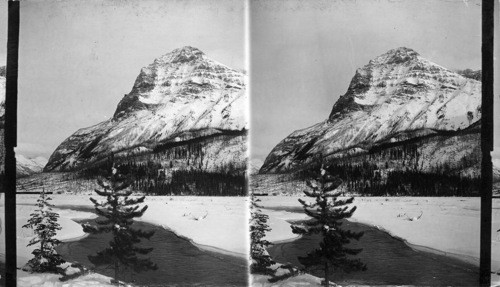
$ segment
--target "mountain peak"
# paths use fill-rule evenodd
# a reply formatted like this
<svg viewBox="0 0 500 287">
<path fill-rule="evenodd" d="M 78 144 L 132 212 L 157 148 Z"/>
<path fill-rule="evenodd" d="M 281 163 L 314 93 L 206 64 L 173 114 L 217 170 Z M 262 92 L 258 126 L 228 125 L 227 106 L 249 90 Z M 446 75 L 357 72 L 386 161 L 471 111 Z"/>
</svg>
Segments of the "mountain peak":
<svg viewBox="0 0 500 287">
<path fill-rule="evenodd" d="M 175 49 L 172 51 L 162 56 L 160 59 L 162 62 L 179 63 L 188 62 L 190 61 L 199 59 L 205 55 L 202 51 L 197 48 L 190 46 L 183 46 L 185 47 Z M 158 61 L 158 59 L 154 61 Z"/>
<path fill-rule="evenodd" d="M 419 56 L 420 56 L 417 52 L 412 49 L 405 47 L 400 47 L 398 48 L 389 50 L 389 51 L 381 55 L 370 61 L 370 64 L 398 64 L 414 60 Z"/>
<path fill-rule="evenodd" d="M 154 62 L 142 68 L 138 76 L 130 93 L 125 95 L 115 111 L 114 118 L 122 116 L 129 111 L 135 111 L 143 109 L 149 109 L 151 105 L 165 104 L 169 105 L 181 100 L 192 100 L 192 98 L 198 98 L 204 95 L 211 95 L 211 91 L 216 90 L 236 89 L 240 90 L 244 89 L 245 83 L 245 75 L 239 72 L 213 60 L 208 57 L 199 49 L 189 46 L 176 49 L 154 60 Z"/>
<path fill-rule="evenodd" d="M 463 76 L 426 59 L 413 50 L 405 47 L 389 50 L 389 51 L 373 59 L 361 68 L 357 69 L 345 94 L 338 98 L 327 120 L 305 129 L 298 130 L 290 135 L 275 147 L 260 170 L 264 172 L 277 172 L 308 165 L 316 154 L 327 155 L 332 159 L 337 156 L 341 157 L 368 151 L 378 144 L 393 143 L 421 137 L 422 133 L 434 133 L 438 131 L 457 132 L 470 128 L 471 131 L 481 120 L 481 88 L 480 73 L 469 70 L 460 72 Z M 435 156 L 428 154 L 429 159 Z"/>
<path fill-rule="evenodd" d="M 399 47 L 374 58 L 361 68 L 357 69 L 355 74 L 352 79 L 347 91 L 335 104 L 330 115 L 329 120 L 333 120 L 339 115 L 367 108 L 374 105 L 382 104 L 385 100 L 404 99 L 414 97 L 428 96 L 428 91 L 433 90 L 437 91 L 445 87 L 452 89 L 459 89 L 463 82 L 459 77 L 459 75 L 420 56 L 417 52 L 412 49 L 404 47 Z"/>
<path fill-rule="evenodd" d="M 186 45 L 180 48 L 175 49 L 170 53 L 202 53 L 203 55 L 203 52 L 199 49 L 198 48 Z"/>
<path fill-rule="evenodd" d="M 403 53 L 410 54 L 414 54 L 419 55 L 416 51 L 410 48 L 402 46 L 403 47 L 397 47 L 399 48 L 392 49 L 385 53 L 386 54 L 399 54 Z"/>
<path fill-rule="evenodd" d="M 162 164 L 168 164 L 172 167 L 173 161 L 177 162 L 180 157 L 192 157 L 191 148 L 196 149 L 200 146 L 198 142 L 204 141 L 209 150 L 200 151 L 203 155 L 196 164 L 197 168 L 213 169 L 223 164 L 218 155 L 227 155 L 227 162 L 240 164 L 244 162 L 246 145 L 240 143 L 246 135 L 247 123 L 245 108 L 247 103 L 246 84 L 247 80 L 245 75 L 211 59 L 197 48 L 186 46 L 157 57 L 154 61 L 141 69 L 130 92 L 124 95 L 118 105 L 112 118 L 91 127 L 80 129 L 62 143 L 51 156 L 45 170 L 67 170 L 78 169 L 95 163 L 110 154 L 122 153 L 124 157 L 140 154 L 154 154 L 160 152 Z M 194 167 L 193 158 L 189 159 L 178 168 Z M 180 154 L 181 146 L 185 144 L 190 146 L 189 152 Z M 175 148 L 176 154 L 167 155 L 162 152 Z M 217 141 L 217 146 L 211 143 Z"/>
</svg>

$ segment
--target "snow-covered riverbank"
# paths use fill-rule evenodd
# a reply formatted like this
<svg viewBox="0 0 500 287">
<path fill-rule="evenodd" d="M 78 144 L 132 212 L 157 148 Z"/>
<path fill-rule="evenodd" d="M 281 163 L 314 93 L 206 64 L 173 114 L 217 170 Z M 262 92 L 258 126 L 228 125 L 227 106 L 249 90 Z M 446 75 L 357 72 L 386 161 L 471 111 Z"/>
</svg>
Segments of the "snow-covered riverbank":
<svg viewBox="0 0 500 287">
<path fill-rule="evenodd" d="M 162 226 L 172 231 L 178 235 L 187 238 L 200 248 L 223 253 L 236 255 L 246 258 L 248 253 L 248 234 L 247 226 L 248 218 L 246 210 L 248 202 L 246 198 L 242 197 L 150 197 L 146 199 L 146 203 L 149 207 L 145 214 L 139 220 Z"/>
<path fill-rule="evenodd" d="M 351 220 L 374 226 L 404 240 L 411 246 L 415 248 L 447 255 L 478 265 L 480 246 L 480 198 L 447 197 L 443 198 L 397 197 L 360 197 L 355 199 L 354 203 L 358 208 Z M 299 220 L 307 218 L 303 214 L 284 211 L 277 211 L 264 209 L 263 211 L 270 216 L 269 224 L 273 230 L 267 234 L 267 239 L 273 242 L 290 240 L 294 240 L 297 236 L 291 232 L 289 221 Z M 493 208 L 492 263 L 492 270 L 500 273 L 500 235 L 496 230 L 500 228 L 500 200 L 495 198 Z M 287 209 L 301 207 L 297 196 L 270 196 L 261 198 L 261 205 L 266 208 Z M 500 284 L 498 276 L 493 276 L 492 284 Z"/>
<path fill-rule="evenodd" d="M 109 277 L 94 273 L 85 275 L 69 282 L 61 282 L 59 279 L 60 275 L 54 274 L 42 274 L 36 273 L 32 274 L 18 269 L 17 274 L 17 283 L 19 287 L 49 286 L 56 287 L 62 287 L 99 286 L 106 287 L 111 286 Z M 22 268 L 33 256 L 31 253 L 36 246 L 27 246 L 33 235 L 33 230 L 21 227 L 27 223 L 29 216 L 35 209 L 32 202 L 29 198 L 26 203 L 31 205 L 18 205 L 16 210 L 17 216 L 16 224 L 17 238 L 17 262 L 18 268 Z M 79 219 L 87 219 L 96 218 L 95 214 L 88 212 L 84 212 L 72 210 L 60 210 L 54 207 L 54 211 L 58 212 L 60 216 L 58 222 L 61 226 L 61 230 L 59 230 L 56 236 L 59 240 L 66 242 L 80 239 L 86 236 L 79 224 L 73 221 Z M 0 246 L 1 250 L 5 250 L 4 240 L 1 240 L 2 246 Z M 0 212 L 3 217 L 4 211 L 4 206 L 0 206 Z"/>
<path fill-rule="evenodd" d="M 16 228 L 17 236 L 17 263 L 19 268 L 25 265 L 33 256 L 31 253 L 37 246 L 26 246 L 34 235 L 32 229 L 21 227 L 27 223 L 30 214 L 35 210 L 35 206 L 25 205 L 18 205 L 16 212 L 17 212 Z M 73 220 L 82 219 L 91 219 L 97 217 L 95 214 L 88 212 L 84 212 L 72 210 L 60 210 L 54 207 L 52 211 L 59 213 L 60 217 L 58 222 L 62 229 L 56 233 L 56 238 L 64 242 L 78 240 L 86 236 L 86 234 L 82 229 L 80 225 Z"/>
<path fill-rule="evenodd" d="M 161 226 L 170 230 L 178 235 L 186 238 L 201 248 L 242 256 L 246 256 L 247 252 L 247 216 L 246 212 L 247 200 L 243 197 L 205 197 L 185 196 L 178 197 L 164 196 L 146 197 L 145 203 L 149 207 L 144 215 L 137 220 Z M 94 208 L 87 195 L 53 195 L 52 203 L 56 206 L 80 206 Z M 37 195 L 23 195 L 18 197 L 18 205 L 32 205 L 37 199 Z M 76 215 L 66 216 L 74 219 Z M 21 216 L 19 210 L 17 216 Z"/>
<path fill-rule="evenodd" d="M 403 197 L 361 197 L 354 201 L 358 208 L 352 219 L 359 222 L 377 227 L 405 240 L 411 245 L 429 248 L 475 263 L 479 255 L 479 225 L 480 205 L 479 198 L 425 198 Z M 247 216 L 246 211 L 247 199 L 239 197 L 167 197 L 147 197 L 148 210 L 140 220 L 165 227 L 179 235 L 190 240 L 201 248 L 243 256 L 247 253 L 248 241 L 246 233 Z M 267 239 L 274 242 L 297 239 L 296 235 L 291 232 L 289 221 L 302 220 L 308 218 L 301 213 L 263 209 L 270 217 L 269 224 L 273 230 L 267 234 Z M 63 228 L 58 235 L 60 239 L 67 240 L 76 239 L 85 235 L 78 224 L 71 219 L 84 219 L 95 215 L 91 213 L 63 210 L 58 210 Z M 493 206 L 492 266 L 494 271 L 500 271 L 500 235 L 496 230 L 500 228 L 500 200 L 495 199 Z M 77 206 L 94 207 L 86 195 L 53 195 L 52 203 L 56 206 Z M 261 198 L 261 204 L 267 208 L 299 208 L 298 197 L 274 196 Z M 34 195 L 18 196 L 18 232 L 27 219 L 38 196 Z M 20 266 L 31 257 L 31 251 L 23 247 L 27 243 L 29 233 L 19 233 L 18 253 Z M 42 279 L 28 273 L 19 272 L 19 286 L 31 286 L 34 281 Z M 102 282 L 109 282 L 107 277 L 95 274 L 90 277 L 81 279 L 97 283 L 93 286 L 107 286 Z M 318 278 L 297 278 L 298 281 L 317 282 Z M 67 285 L 71 286 L 87 286 L 85 285 Z M 499 277 L 494 277 L 497 283 Z"/>
<path fill-rule="evenodd" d="M 448 253 L 460 255 L 472 258 L 479 258 L 479 198 L 444 198 L 378 197 L 363 197 L 356 199 L 354 203 L 358 208 L 351 220 L 374 226 L 386 231 L 392 235 L 404 239 L 410 244 L 428 247 Z M 283 220 L 298 220 L 307 218 L 304 214 L 282 211 L 264 211 L 271 217 L 270 224 L 273 229 L 268 236 L 269 240 L 274 241 L 291 239 L 297 236 L 291 232 L 290 225 Z M 271 197 L 262 197 L 262 206 L 269 208 L 296 208 L 302 205 L 296 200 L 300 197 L 289 197 L 273 196 Z"/>
<path fill-rule="evenodd" d="M 209 250 L 237 256 L 246 257 L 248 244 L 246 227 L 247 217 L 246 212 L 247 200 L 242 197 L 171 197 L 148 197 L 145 202 L 149 207 L 143 217 L 138 219 L 145 222 L 161 226 L 190 241 L 201 249 Z M 59 222 L 62 227 L 57 236 L 61 240 L 67 241 L 80 239 L 85 234 L 80 225 L 72 220 L 94 218 L 96 214 L 68 209 L 69 206 L 93 208 L 88 195 L 51 195 L 55 210 L 60 214 Z M 34 209 L 33 204 L 37 201 L 38 195 L 22 195 L 17 198 L 18 206 L 17 210 L 18 224 L 18 267 L 24 265 L 31 256 L 32 249 L 25 248 L 31 234 L 28 230 L 20 228 L 27 220 L 29 215 Z M 58 282 L 56 275 L 45 275 L 31 274 L 24 272 L 19 272 L 19 286 L 41 286 L 45 279 L 56 284 L 51 286 L 61 286 L 62 282 Z M 88 286 L 83 283 L 97 286 L 105 286 L 102 282 L 109 282 L 109 278 L 98 274 L 91 274 L 72 281 L 70 285 L 63 286 Z M 56 206 L 62 206 L 66 208 L 59 211 Z"/>
</svg>

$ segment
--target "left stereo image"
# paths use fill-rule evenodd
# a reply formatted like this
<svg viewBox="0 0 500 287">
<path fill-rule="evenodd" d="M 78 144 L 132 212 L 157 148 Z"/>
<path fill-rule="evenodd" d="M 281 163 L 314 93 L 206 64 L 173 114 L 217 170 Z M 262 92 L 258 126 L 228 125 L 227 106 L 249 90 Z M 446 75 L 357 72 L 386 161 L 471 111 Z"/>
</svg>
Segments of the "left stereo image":
<svg viewBox="0 0 500 287">
<path fill-rule="evenodd" d="M 17 286 L 36 286 L 43 284 L 82 286 L 113 286 L 130 284 L 141 286 L 248 286 L 247 165 L 248 104 L 245 50 L 245 1 L 215 1 L 28 1 L 20 3 L 18 109 L 16 226 L 17 236 Z"/>
</svg>

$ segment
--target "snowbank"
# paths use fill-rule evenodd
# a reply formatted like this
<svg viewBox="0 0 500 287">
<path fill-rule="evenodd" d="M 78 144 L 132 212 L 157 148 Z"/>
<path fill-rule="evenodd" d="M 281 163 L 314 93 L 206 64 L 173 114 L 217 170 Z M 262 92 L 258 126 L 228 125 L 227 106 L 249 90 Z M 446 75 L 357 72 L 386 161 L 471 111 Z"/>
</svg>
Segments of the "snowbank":
<svg viewBox="0 0 500 287">
<path fill-rule="evenodd" d="M 402 238 L 415 247 L 428 247 L 427 251 L 439 250 L 450 256 L 457 257 L 475 264 L 479 265 L 480 239 L 480 198 L 411 198 L 358 198 L 355 202 L 359 209 L 354 213 L 353 220 L 375 226 L 386 231 L 392 235 Z M 422 213 L 421 219 L 416 219 Z"/>
<path fill-rule="evenodd" d="M 21 227 L 26 224 L 29 218 L 29 216 L 37 207 L 30 205 L 18 205 L 16 211 L 17 215 L 16 220 L 17 244 L 17 263 L 19 268 L 23 267 L 32 256 L 32 252 L 37 246 L 27 246 L 29 242 L 34 235 L 33 230 L 28 228 Z M 60 210 L 54 207 L 53 211 L 59 213 L 60 217 L 58 221 L 61 227 L 61 230 L 57 231 L 56 238 L 64 242 L 76 240 L 80 239 L 86 236 L 86 234 L 80 225 L 72 220 L 79 219 L 85 219 L 96 218 L 95 214 L 88 212 L 84 212 L 72 210 Z"/>
<path fill-rule="evenodd" d="M 170 230 L 178 235 L 189 239 L 200 248 L 220 252 L 241 256 L 246 258 L 248 253 L 247 225 L 248 219 L 246 210 L 248 202 L 246 198 L 240 197 L 177 197 L 164 196 L 160 197 L 150 197 L 145 200 L 149 208 L 139 220 L 158 225 Z"/>
<path fill-rule="evenodd" d="M 246 210 L 248 202 L 246 198 L 240 197 L 150 197 L 146 199 L 148 209 L 140 220 L 146 222 L 162 226 L 189 240 L 200 248 L 233 255 L 247 257 L 249 244 L 247 240 L 247 225 L 248 219 Z M 66 208 L 62 209 L 53 208 L 60 214 L 59 222 L 62 227 L 57 236 L 61 240 L 67 241 L 78 239 L 85 235 L 80 225 L 73 221 L 73 219 L 84 219 L 97 217 L 93 213 L 71 210 L 71 206 L 94 208 L 87 195 L 52 195 L 52 204 Z M 111 278 L 97 274 L 89 274 L 67 282 L 61 282 L 57 279 L 61 276 L 53 274 L 31 274 L 22 271 L 18 276 L 18 286 L 51 286 L 55 287 L 108 286 Z M 32 249 L 24 248 L 32 235 L 28 230 L 19 227 L 26 222 L 29 215 L 34 209 L 33 204 L 37 201 L 38 195 L 23 195 L 18 197 L 18 231 L 23 232 L 18 237 L 18 266 L 24 265 L 31 257 Z"/>
<path fill-rule="evenodd" d="M 29 273 L 18 269 L 17 274 L 17 285 L 21 287 L 34 287 L 38 286 L 51 287 L 72 287 L 95 286 L 115 286 L 109 284 L 111 278 L 98 274 L 90 274 L 82 276 L 69 282 L 61 282 L 59 279 L 60 275 L 56 274 L 51 274 Z M 36 208 L 33 204 L 38 200 L 38 195 L 18 196 L 19 204 L 16 209 L 17 253 L 17 264 L 19 268 L 23 267 L 33 256 L 31 253 L 36 246 L 26 247 L 34 234 L 32 229 L 21 227 L 27 223 L 29 216 Z M 59 213 L 60 217 L 58 221 L 61 227 L 56 236 L 60 241 L 70 241 L 77 240 L 86 236 L 80 225 L 72 220 L 96 218 L 96 215 L 92 213 L 73 210 L 60 210 L 54 207 L 53 210 Z M 1 239 L 0 242 L 0 260 L 5 260 L 5 242 L 3 239 L 3 230 L 0 230 Z M 2 201 L 0 207 L 0 216 L 2 223 L 4 220 L 4 207 Z"/>
<path fill-rule="evenodd" d="M 500 199 L 496 198 L 497 199 L 493 199 L 492 218 L 492 269 L 496 274 L 492 274 L 492 286 L 500 286 Z"/>
<path fill-rule="evenodd" d="M 300 272 L 285 279 L 282 279 L 276 282 L 272 283 L 268 281 L 273 277 L 269 275 L 254 274 L 250 274 L 249 279 L 249 285 L 253 287 L 279 287 L 320 286 L 323 279 L 309 274 Z M 293 271 L 287 268 L 281 268 L 283 265 L 279 263 L 276 263 L 269 267 L 275 271 L 274 276 L 292 275 L 290 272 L 296 272 L 299 270 L 297 268 L 293 268 Z M 336 286 L 330 281 L 331 286 Z"/>
<path fill-rule="evenodd" d="M 145 203 L 149 207 L 143 217 L 136 220 L 158 225 L 170 230 L 179 236 L 184 237 L 200 248 L 223 253 L 246 257 L 248 247 L 247 228 L 248 217 L 246 212 L 248 201 L 243 197 L 207 197 L 185 196 L 174 197 L 168 196 L 147 197 Z M 52 195 L 52 203 L 56 206 L 81 206 L 94 208 L 88 195 L 64 195 Z M 31 195 L 18 196 L 18 204 L 33 204 L 38 197 Z M 82 212 L 68 211 L 66 216 L 61 212 L 61 219 L 65 216 L 75 219 Z M 94 198 L 100 197 L 94 194 Z"/>
<path fill-rule="evenodd" d="M 296 239 L 301 236 L 292 233 L 290 226 L 290 222 L 301 220 L 305 220 L 309 218 L 308 216 L 302 213 L 291 212 L 283 211 L 277 211 L 265 209 L 261 209 L 263 213 L 269 216 L 268 224 L 272 231 L 266 233 L 265 239 L 271 242 L 276 243 L 282 243 L 288 241 Z"/>
<path fill-rule="evenodd" d="M 324 279 L 308 274 L 303 274 L 273 283 L 271 283 L 267 280 L 271 277 L 263 275 L 257 275 L 253 274 L 251 277 L 251 286 L 256 287 L 263 287 L 267 286 L 272 287 L 299 287 L 306 286 L 322 286 L 320 282 Z"/>
<path fill-rule="evenodd" d="M 28 273 L 18 269 L 18 275 L 17 286 L 22 287 L 80 287 L 91 286 L 108 287 L 117 286 L 110 284 L 110 278 L 96 273 L 92 273 L 87 275 L 82 276 L 67 282 L 61 282 L 59 279 L 60 275 L 55 274 L 41 273 Z"/>
<path fill-rule="evenodd" d="M 386 231 L 392 235 L 406 240 L 411 246 L 445 254 L 478 264 L 480 245 L 480 198 L 472 198 L 450 197 L 445 198 L 401 197 L 359 197 L 353 202 L 358 208 L 351 220 L 371 225 Z M 500 233 L 495 231 L 500 228 L 500 200 L 494 199 L 493 220 L 494 231 L 492 237 L 492 267 L 494 271 L 500 271 Z M 297 196 L 271 196 L 261 198 L 261 205 L 268 208 L 301 207 Z M 296 237 L 289 228 L 282 227 L 285 218 L 271 218 L 271 228 L 278 226 L 275 230 L 271 231 L 267 238 L 271 241 L 291 239 Z M 273 217 L 280 213 L 268 212 Z M 280 224 L 273 223 L 278 220 L 282 220 Z M 416 219 L 421 214 L 420 219 Z"/>
</svg>

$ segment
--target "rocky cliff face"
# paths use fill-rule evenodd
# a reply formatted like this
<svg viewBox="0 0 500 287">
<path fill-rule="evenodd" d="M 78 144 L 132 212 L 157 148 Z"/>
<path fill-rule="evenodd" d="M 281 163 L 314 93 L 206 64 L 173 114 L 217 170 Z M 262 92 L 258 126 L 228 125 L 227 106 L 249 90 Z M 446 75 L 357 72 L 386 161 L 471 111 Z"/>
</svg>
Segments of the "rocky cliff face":
<svg viewBox="0 0 500 287">
<path fill-rule="evenodd" d="M 311 127 L 296 131 L 284 139 L 270 152 L 259 173 L 285 172 L 303 169 L 312 164 L 314 156 L 320 155 L 324 158 L 331 161 L 348 158 L 357 158 L 361 156 L 363 161 L 369 160 L 381 154 L 387 154 L 376 158 L 381 169 L 408 168 L 421 171 L 430 171 L 444 166 L 463 174 L 479 174 L 480 149 L 481 83 L 470 77 L 465 77 L 427 60 L 411 49 L 405 48 L 397 48 L 377 57 L 361 68 L 357 70 L 346 93 L 335 103 L 329 116 L 326 120 Z M 392 161 L 386 156 L 392 153 L 393 157 Z"/>
<path fill-rule="evenodd" d="M 64 171 L 77 170 L 94 165 L 112 154 L 117 158 L 139 158 L 166 162 L 179 168 L 196 168 L 208 171 L 222 170 L 228 167 L 242 169 L 246 168 L 246 135 L 248 127 L 246 116 L 247 99 L 246 90 L 247 75 L 210 59 L 201 51 L 192 47 L 183 47 L 161 56 L 148 66 L 142 68 L 130 92 L 120 101 L 112 118 L 108 120 L 91 127 L 80 129 L 64 141 L 52 154 L 44 171 Z"/>
</svg>

